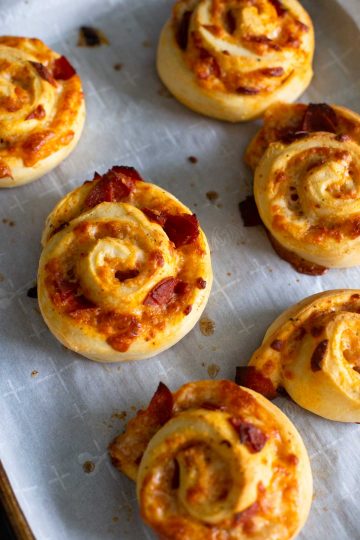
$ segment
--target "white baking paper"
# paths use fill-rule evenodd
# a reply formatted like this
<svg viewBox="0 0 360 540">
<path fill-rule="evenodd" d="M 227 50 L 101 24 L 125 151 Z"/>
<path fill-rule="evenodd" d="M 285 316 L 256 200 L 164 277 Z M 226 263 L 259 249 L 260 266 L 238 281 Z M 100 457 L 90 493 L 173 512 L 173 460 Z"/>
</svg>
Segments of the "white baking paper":
<svg viewBox="0 0 360 540">
<path fill-rule="evenodd" d="M 148 402 L 160 379 L 174 390 L 187 381 L 207 378 L 220 368 L 217 378 L 234 378 L 236 365 L 245 365 L 270 323 L 284 308 L 308 295 L 330 288 L 360 287 L 360 268 L 331 271 L 323 277 L 309 277 L 298 274 L 276 256 L 261 228 L 243 228 L 237 205 L 251 190 L 251 175 L 242 162 L 243 150 L 260 123 L 231 125 L 199 116 L 168 97 L 155 72 L 155 52 L 160 29 L 170 13 L 172 0 L 0 0 L 0 33 L 39 37 L 71 60 L 83 79 L 87 106 L 87 119 L 84 132 L 76 151 L 58 168 L 30 186 L 0 191 L 0 331 L 1 338 L 0 389 L 0 455 L 25 516 L 38 540 L 144 539 L 155 538 L 139 519 L 134 485 L 112 467 L 107 456 L 107 445 L 124 427 L 123 410 L 130 418 L 138 407 Z M 177 345 L 154 359 L 131 364 L 101 365 L 83 359 L 62 347 L 48 331 L 38 311 L 37 302 L 25 294 L 35 281 L 40 248 L 40 237 L 45 218 L 60 197 L 93 175 L 94 171 L 104 172 L 114 164 L 134 165 L 145 178 L 169 190 L 197 213 L 212 248 L 215 282 L 205 315 L 215 323 L 215 333 L 204 337 L 198 326 Z M 279 399 L 275 402 L 287 413 L 301 432 L 311 457 L 315 491 L 311 514 L 300 540 L 360 540 L 359 498 L 360 494 L 360 426 L 327 421 L 306 412 L 290 401 Z M 360 0 L 303 0 L 316 26 L 315 79 L 302 100 L 342 104 L 360 112 Z M 91 49 L 76 47 L 79 25 L 93 25 L 103 30 L 111 45 Z M 96 465 L 92 473 L 84 473 L 83 464 L 89 460 Z M 210 191 L 219 192 L 219 199 L 212 204 L 205 195 Z M 188 156 L 197 156 L 198 164 L 190 164 Z M 15 221 L 13 227 L 1 220 Z M 112 67 L 121 62 L 120 72 Z"/>
</svg>

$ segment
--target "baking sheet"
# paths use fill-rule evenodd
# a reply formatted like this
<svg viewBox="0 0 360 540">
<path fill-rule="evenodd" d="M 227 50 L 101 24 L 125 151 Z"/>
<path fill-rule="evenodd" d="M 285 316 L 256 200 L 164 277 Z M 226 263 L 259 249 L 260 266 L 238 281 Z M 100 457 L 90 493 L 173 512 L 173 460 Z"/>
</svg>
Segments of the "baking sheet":
<svg viewBox="0 0 360 540">
<path fill-rule="evenodd" d="M 144 539 L 155 538 L 138 517 L 134 485 L 110 465 L 106 447 L 140 405 L 146 404 L 161 379 L 173 390 L 187 381 L 212 377 L 233 379 L 236 365 L 245 365 L 270 323 L 284 308 L 306 296 L 329 288 L 360 287 L 360 269 L 333 270 L 321 278 L 298 275 L 274 254 L 262 228 L 244 229 L 238 210 L 238 202 L 251 192 L 251 176 L 242 163 L 242 152 L 259 124 L 230 125 L 196 115 L 167 95 L 154 70 L 156 43 L 162 25 L 170 13 L 172 1 L 164 0 L 0 0 L 0 33 L 40 37 L 71 60 L 83 79 L 87 106 L 87 119 L 84 133 L 75 152 L 56 170 L 29 186 L 0 192 L 0 455 L 26 517 L 37 539 Z M 34 284 L 40 250 L 40 236 L 45 217 L 61 196 L 92 176 L 94 169 L 102 173 L 114 164 L 134 165 L 145 177 L 169 190 L 197 213 L 212 248 L 215 284 L 204 316 L 215 324 L 212 335 L 204 336 L 198 326 L 175 347 L 153 359 L 132 364 L 102 365 L 85 360 L 62 347 L 49 333 L 39 313 L 36 300 L 27 297 L 26 291 Z M 280 398 L 276 402 L 294 422 L 303 436 L 311 458 L 316 491 L 310 517 L 299 538 L 303 540 L 355 540 L 360 538 L 358 503 L 360 491 L 360 427 L 329 422 L 300 409 L 293 403 Z M 315 23 L 317 40 L 314 81 L 302 100 L 335 102 L 360 111 L 360 37 L 359 0 L 303 0 Z M 76 47 L 79 25 L 90 24 L 104 31 L 111 45 L 92 49 Z M 216 190 L 220 197 L 211 203 L 205 195 Z M 188 156 L 197 156 L 198 164 L 189 163 Z M 120 72 L 112 67 L 120 62 Z"/>
</svg>

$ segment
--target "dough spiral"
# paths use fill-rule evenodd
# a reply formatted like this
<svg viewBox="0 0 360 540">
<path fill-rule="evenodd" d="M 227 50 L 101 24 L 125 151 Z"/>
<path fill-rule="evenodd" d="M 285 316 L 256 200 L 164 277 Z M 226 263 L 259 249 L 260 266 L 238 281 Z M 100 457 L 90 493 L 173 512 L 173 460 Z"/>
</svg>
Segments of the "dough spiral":
<svg viewBox="0 0 360 540">
<path fill-rule="evenodd" d="M 134 168 L 116 166 L 102 176 L 95 174 L 93 182 L 88 182 L 62 199 L 47 219 L 42 241 L 44 247 L 39 266 L 38 279 L 39 301 L 43 316 L 51 331 L 67 347 L 93 360 L 108 362 L 143 359 L 157 354 L 173 345 L 192 329 L 204 309 L 211 289 L 212 275 L 208 244 L 196 217 L 173 196 L 156 186 L 143 181 Z"/>
<path fill-rule="evenodd" d="M 272 104 L 278 101 L 292 102 L 307 88 L 313 75 L 312 62 L 314 47 L 314 32 L 310 17 L 297 0 L 178 0 L 175 4 L 172 17 L 163 28 L 158 47 L 157 67 L 160 78 L 177 99 L 190 108 L 205 115 L 232 122 L 245 121 L 260 115 Z"/>
<path fill-rule="evenodd" d="M 322 273 L 326 268 L 355 266 L 360 264 L 360 117 L 348 110 L 323 104 L 309 105 L 278 105 L 268 113 L 264 127 L 251 144 L 247 153 L 247 162 L 255 166 L 254 193 L 260 216 L 272 239 L 276 251 L 304 273 Z M 310 269 L 306 267 L 306 262 L 310 263 Z M 293 259 L 304 260 L 297 263 Z"/>
<path fill-rule="evenodd" d="M 75 147 L 80 137 L 85 119 L 85 106 L 80 78 L 66 58 L 57 54 L 38 39 L 4 36 L 0 40 L 0 187 L 15 187 L 32 181 L 44 175 L 60 163 Z"/>
<path fill-rule="evenodd" d="M 293 400 L 306 409 L 327 419 L 345 422 L 360 422 L 360 356 L 358 335 L 360 331 L 360 290 L 343 290 L 328 291 L 308 297 L 284 312 L 269 328 L 260 347 L 254 354 L 249 363 L 249 368 L 238 368 L 238 384 L 245 384 L 257 390 L 268 389 L 264 393 L 269 395 L 269 382 L 274 390 L 283 387 Z"/>
<path fill-rule="evenodd" d="M 312 477 L 307 453 L 299 434 L 284 414 L 261 395 L 228 381 L 201 381 L 184 385 L 174 394 L 161 383 L 146 410 L 141 411 L 129 423 L 124 434 L 115 439 L 109 449 L 114 465 L 137 482 L 137 494 L 143 519 L 152 527 L 163 540 L 205 539 L 210 540 L 276 539 L 287 540 L 295 537 L 306 521 L 312 498 Z"/>
</svg>

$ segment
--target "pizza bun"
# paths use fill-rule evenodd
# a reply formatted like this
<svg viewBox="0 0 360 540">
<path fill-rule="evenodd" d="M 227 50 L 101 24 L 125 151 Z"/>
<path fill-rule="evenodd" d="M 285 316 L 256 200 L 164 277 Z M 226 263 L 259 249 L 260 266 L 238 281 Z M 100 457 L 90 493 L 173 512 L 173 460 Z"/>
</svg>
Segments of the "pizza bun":
<svg viewBox="0 0 360 540">
<path fill-rule="evenodd" d="M 326 291 L 306 298 L 287 310 L 270 326 L 261 345 L 251 358 L 248 368 L 238 368 L 237 381 L 270 397 L 274 397 L 275 392 L 284 389 L 294 401 L 304 408 L 327 419 L 344 422 L 360 422 L 360 354 L 358 337 L 360 330 L 360 290 L 343 289 Z"/>
<path fill-rule="evenodd" d="M 288 261 L 304 273 L 322 274 L 327 268 L 340 268 L 360 265 L 360 116 L 343 108 L 318 104 L 309 106 L 299 105 L 278 105 L 268 112 L 264 127 L 251 143 L 247 155 L 247 161 L 255 166 L 254 183 L 255 200 L 260 216 L 279 255 Z"/>
<path fill-rule="evenodd" d="M 164 540 L 213 540 L 224 538 L 231 540 L 262 539 L 275 539 L 288 540 L 294 538 L 306 521 L 312 498 L 312 478 L 308 456 L 300 435 L 287 417 L 269 401 L 259 394 L 228 381 L 202 381 L 186 384 L 174 393 L 161 383 L 147 408 L 139 412 L 128 424 L 124 433 L 115 439 L 108 450 L 115 466 L 136 482 L 138 502 L 143 520 Z"/>
<path fill-rule="evenodd" d="M 312 23 L 308 14 L 297 0 L 209 0 L 178 0 L 174 6 L 171 19 L 165 24 L 160 37 L 157 55 L 157 68 L 160 78 L 173 95 L 186 106 L 204 115 L 232 122 L 246 121 L 261 115 L 269 106 L 278 101 L 293 102 L 302 94 L 312 79 L 312 62 L 314 50 L 314 32 Z"/>
<path fill-rule="evenodd" d="M 198 320 L 207 302 L 212 284 L 212 274 L 209 248 L 196 216 L 172 195 L 159 187 L 143 181 L 134 168 L 116 166 L 101 176 L 96 173 L 94 179 L 71 192 L 60 201 L 47 219 L 43 235 L 43 249 L 38 270 L 38 292 L 40 308 L 45 321 L 54 335 L 68 348 L 93 360 L 108 362 L 135 360 L 151 357 L 174 345 L 191 330 Z"/>
<path fill-rule="evenodd" d="M 0 73 L 1 77 L 0 94 L 0 187 L 16 187 L 40 178 L 63 161 L 75 147 L 81 135 L 85 118 L 85 105 L 80 78 L 66 58 L 53 51 L 38 39 L 4 36 L 0 40 Z"/>
</svg>

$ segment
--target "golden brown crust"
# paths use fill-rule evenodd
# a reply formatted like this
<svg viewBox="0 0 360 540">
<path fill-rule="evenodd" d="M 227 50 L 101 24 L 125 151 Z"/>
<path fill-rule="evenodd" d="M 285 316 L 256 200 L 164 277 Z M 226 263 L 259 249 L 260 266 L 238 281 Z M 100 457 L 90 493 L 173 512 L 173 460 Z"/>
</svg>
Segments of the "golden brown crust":
<svg viewBox="0 0 360 540">
<path fill-rule="evenodd" d="M 195 216 L 173 196 L 154 185 L 142 181 L 134 169 L 123 167 L 115 167 L 103 176 L 96 175 L 94 179 L 68 194 L 56 207 L 48 218 L 43 237 L 44 250 L 40 260 L 38 284 L 40 306 L 45 320 L 53 333 L 64 345 L 89 358 L 100 361 L 121 361 L 147 358 L 171 346 L 191 330 L 203 311 L 211 289 L 212 275 L 208 244 Z"/>
<path fill-rule="evenodd" d="M 137 482 L 138 498 L 143 518 L 162 539 L 217 540 L 224 538 L 231 540 L 262 539 L 270 540 L 294 538 L 306 520 L 311 501 L 312 487 L 311 473 L 308 458 L 300 437 L 291 423 L 277 408 L 259 394 L 240 387 L 229 381 L 202 381 L 185 385 L 172 395 L 164 385 L 159 386 L 148 408 L 140 412 L 128 425 L 124 434 L 115 439 L 109 450 L 115 465 Z"/>
<path fill-rule="evenodd" d="M 42 176 L 67 156 L 77 143 L 81 133 L 85 116 L 85 106 L 80 78 L 67 60 L 50 49 L 41 41 L 37 39 L 3 36 L 0 39 L 0 71 L 6 86 L 0 94 L 0 173 L 0 187 L 12 187 L 26 183 Z"/>
<path fill-rule="evenodd" d="M 158 70 L 161 78 L 175 96 L 186 105 L 204 114 L 231 121 L 247 120 L 260 114 L 270 105 L 279 100 L 294 101 L 309 84 L 312 76 L 312 61 L 314 46 L 314 34 L 310 17 L 296 0 L 215 0 L 178 0 L 175 4 L 172 18 L 163 29 L 158 51 Z"/>
<path fill-rule="evenodd" d="M 340 107 L 323 104 L 293 105 L 278 104 L 267 113 L 264 126 L 247 149 L 246 160 L 255 169 L 254 192 L 256 203 L 261 219 L 274 240 L 275 245 L 288 254 L 283 258 L 300 260 L 299 265 L 305 266 L 301 259 L 323 268 L 356 266 L 360 263 L 360 117 L 355 113 Z"/>
<path fill-rule="evenodd" d="M 293 399 L 303 407 L 319 415 L 332 420 L 347 422 L 360 422 L 360 368 L 358 350 L 358 334 L 360 326 L 360 290 L 348 290 L 344 289 L 324 292 L 307 298 L 287 310 L 270 326 L 260 347 L 254 354 L 249 365 L 271 380 L 275 388 L 283 387 Z"/>
</svg>

